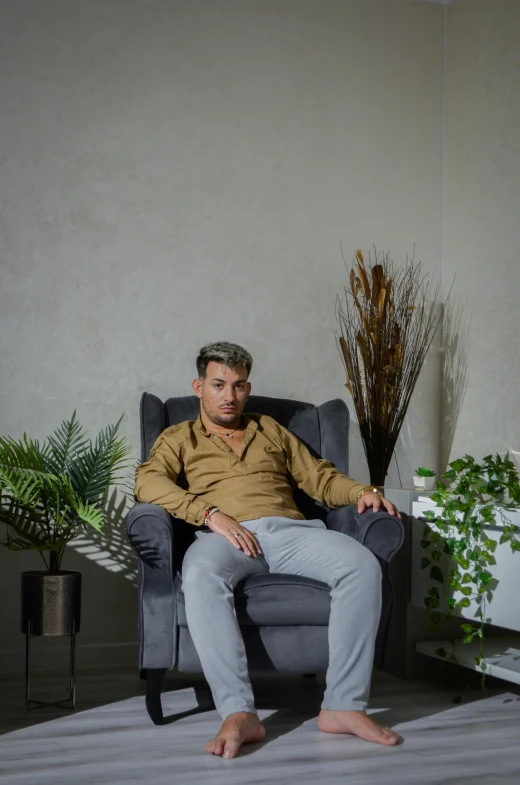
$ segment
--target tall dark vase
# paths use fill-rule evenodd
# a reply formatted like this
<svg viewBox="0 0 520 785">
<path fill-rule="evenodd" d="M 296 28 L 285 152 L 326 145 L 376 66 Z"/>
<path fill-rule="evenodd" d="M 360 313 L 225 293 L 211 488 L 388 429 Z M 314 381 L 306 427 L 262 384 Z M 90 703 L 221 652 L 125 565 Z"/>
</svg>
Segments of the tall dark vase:
<svg viewBox="0 0 520 785">
<path fill-rule="evenodd" d="M 78 571 L 60 571 L 56 574 L 40 571 L 28 571 L 21 574 L 21 630 L 26 636 L 26 700 L 27 708 L 33 705 L 49 705 L 30 699 L 30 641 L 33 636 L 70 636 L 69 700 L 53 704 L 73 708 L 75 704 L 75 635 L 80 630 L 81 612 L 81 584 L 82 574 Z"/>
<path fill-rule="evenodd" d="M 360 423 L 360 433 L 365 451 L 371 484 L 380 488 L 384 487 L 393 452 L 393 445 L 390 444 L 389 435 L 387 431 L 376 423 Z"/>
</svg>

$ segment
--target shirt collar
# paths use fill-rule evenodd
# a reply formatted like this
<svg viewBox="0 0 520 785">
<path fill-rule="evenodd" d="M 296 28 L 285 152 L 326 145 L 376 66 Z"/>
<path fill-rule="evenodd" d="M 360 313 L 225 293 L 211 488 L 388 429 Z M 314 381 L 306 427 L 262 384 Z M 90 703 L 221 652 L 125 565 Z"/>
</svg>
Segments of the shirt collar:
<svg viewBox="0 0 520 785">
<path fill-rule="evenodd" d="M 244 430 L 248 429 L 251 431 L 257 430 L 258 424 L 245 413 L 243 413 Z M 212 435 L 206 429 L 201 420 L 200 413 L 194 423 L 194 428 L 199 431 L 203 435 L 208 438 Z"/>
</svg>

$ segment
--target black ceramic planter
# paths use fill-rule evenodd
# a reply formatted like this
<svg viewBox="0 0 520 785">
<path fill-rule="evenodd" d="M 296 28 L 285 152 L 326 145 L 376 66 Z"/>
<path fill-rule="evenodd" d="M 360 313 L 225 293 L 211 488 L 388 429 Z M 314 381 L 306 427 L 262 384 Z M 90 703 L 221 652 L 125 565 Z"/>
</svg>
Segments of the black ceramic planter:
<svg viewBox="0 0 520 785">
<path fill-rule="evenodd" d="M 61 571 L 55 575 L 42 571 L 28 571 L 21 574 L 21 631 L 26 634 L 38 636 L 43 635 L 55 636 L 66 635 L 79 632 L 80 628 L 81 604 L 81 582 L 82 574 L 78 571 Z"/>
</svg>

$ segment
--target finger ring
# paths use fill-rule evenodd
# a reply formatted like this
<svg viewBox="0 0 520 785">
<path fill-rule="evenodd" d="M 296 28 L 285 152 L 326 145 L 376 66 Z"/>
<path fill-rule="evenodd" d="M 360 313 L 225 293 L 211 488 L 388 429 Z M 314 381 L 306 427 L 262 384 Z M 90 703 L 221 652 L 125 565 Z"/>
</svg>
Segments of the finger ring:
<svg viewBox="0 0 520 785">
<path fill-rule="evenodd" d="M 237 538 L 238 539 L 241 535 L 241 533 L 236 533 L 234 534 L 235 538 Z"/>
</svg>

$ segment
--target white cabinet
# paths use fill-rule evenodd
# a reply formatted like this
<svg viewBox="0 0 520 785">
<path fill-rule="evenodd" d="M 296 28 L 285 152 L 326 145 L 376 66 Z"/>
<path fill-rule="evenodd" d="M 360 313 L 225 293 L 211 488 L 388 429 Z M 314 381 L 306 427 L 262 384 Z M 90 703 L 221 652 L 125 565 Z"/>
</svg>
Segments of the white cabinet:
<svg viewBox="0 0 520 785">
<path fill-rule="evenodd" d="M 508 544 L 497 545 L 495 553 L 496 565 L 489 567 L 489 571 L 499 583 L 493 593 L 492 602 L 484 604 L 486 622 L 512 630 L 520 631 L 520 552 L 513 552 Z M 416 500 L 413 504 L 412 510 L 414 519 L 412 530 L 411 600 L 413 606 L 424 608 L 424 600 L 428 586 L 434 585 L 438 588 L 441 599 L 440 611 L 446 608 L 446 598 L 452 595 L 456 600 L 461 599 L 463 595 L 429 579 L 429 569 L 421 570 L 421 558 L 428 555 L 428 550 L 420 547 L 425 523 L 416 519 L 427 510 L 437 510 L 431 501 Z M 469 607 L 456 609 L 457 615 L 469 620 L 475 620 L 476 603 L 472 602 Z M 498 543 L 501 535 L 500 519 L 497 518 L 497 527 L 486 531 L 487 536 Z M 507 515 L 512 523 L 520 525 L 520 513 L 516 511 Z M 445 577 L 448 570 L 444 568 Z"/>
<path fill-rule="evenodd" d="M 492 601 L 484 606 L 485 620 L 490 624 L 511 630 L 511 636 L 486 637 L 484 645 L 486 673 L 520 684 L 520 639 L 516 633 L 520 631 L 520 552 L 512 552 L 509 543 L 498 544 L 495 553 L 496 564 L 487 568 L 499 583 L 493 591 Z M 429 568 L 421 570 L 421 559 L 429 553 L 420 546 L 426 521 L 417 519 L 427 510 L 438 510 L 431 501 L 418 499 L 412 503 L 411 592 L 411 605 L 425 609 L 424 599 L 428 588 L 433 585 L 437 586 L 441 600 L 439 610 L 443 611 L 447 608 L 446 600 L 449 595 L 459 600 L 463 595 L 429 579 Z M 478 643 L 464 644 L 458 640 L 455 652 L 458 664 L 481 672 L 481 668 L 475 664 L 475 658 L 479 656 Z M 443 640 L 429 640 L 416 642 L 416 652 L 442 660 L 436 653 L 438 649 L 445 649 L 449 654 L 452 650 L 451 642 Z M 456 614 L 463 619 L 478 622 L 475 616 L 477 605 L 473 602 L 469 607 L 456 609 Z M 498 543 L 501 535 L 501 522 L 497 517 L 497 526 L 486 530 L 487 536 Z M 520 512 L 508 513 L 510 522 L 520 526 Z M 446 566 L 442 572 L 447 572 Z"/>
</svg>

